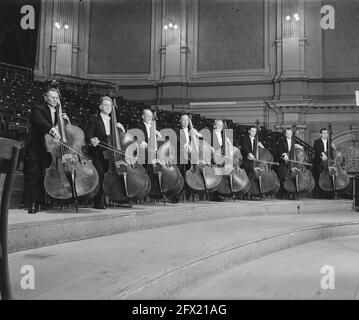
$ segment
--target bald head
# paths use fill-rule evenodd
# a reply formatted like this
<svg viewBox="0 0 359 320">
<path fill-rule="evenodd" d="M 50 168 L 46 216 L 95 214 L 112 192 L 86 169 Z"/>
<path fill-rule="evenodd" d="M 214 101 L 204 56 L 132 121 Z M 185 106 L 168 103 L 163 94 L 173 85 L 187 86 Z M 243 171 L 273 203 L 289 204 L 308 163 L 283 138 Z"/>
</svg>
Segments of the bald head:
<svg viewBox="0 0 359 320">
<path fill-rule="evenodd" d="M 153 116 L 153 114 L 151 110 L 149 109 L 145 109 L 143 110 L 142 119 L 145 121 L 143 122 L 150 123 L 151 123 Z"/>
<path fill-rule="evenodd" d="M 223 121 L 219 119 L 215 119 L 217 120 L 214 120 L 214 128 L 219 131 L 223 129 Z"/>
</svg>

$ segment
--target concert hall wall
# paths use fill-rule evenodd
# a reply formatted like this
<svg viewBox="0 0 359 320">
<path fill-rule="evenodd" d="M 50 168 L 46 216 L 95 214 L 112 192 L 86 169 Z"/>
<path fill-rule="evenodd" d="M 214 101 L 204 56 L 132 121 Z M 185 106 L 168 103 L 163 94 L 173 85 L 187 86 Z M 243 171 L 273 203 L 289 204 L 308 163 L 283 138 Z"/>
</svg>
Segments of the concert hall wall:
<svg viewBox="0 0 359 320">
<path fill-rule="evenodd" d="M 324 2 L 335 7 L 335 30 L 329 30 L 329 32 L 323 32 L 323 76 L 326 78 L 350 78 L 359 77 L 359 61 L 358 57 L 359 47 L 359 38 L 358 34 L 359 28 L 359 1 L 353 0 L 338 1 L 336 0 L 329 0 Z"/>
<path fill-rule="evenodd" d="M 243 2 L 224 1 L 224 2 L 200 0 L 198 6 L 198 71 L 238 70 L 253 69 L 260 69 L 264 68 L 264 0 L 255 0 Z"/>
<path fill-rule="evenodd" d="M 317 137 L 319 129 L 331 121 L 335 131 L 348 130 L 348 125 L 359 127 L 353 91 L 358 90 L 359 68 L 357 31 L 359 24 L 356 14 L 359 9 L 359 2 L 355 0 L 203 0 L 42 0 L 36 77 L 45 79 L 66 64 L 69 75 L 113 82 L 119 86 L 118 94 L 129 100 L 143 100 L 149 103 L 155 103 L 168 110 L 188 110 L 212 117 L 226 117 L 245 124 L 259 120 L 270 128 L 281 128 L 295 122 L 301 125 L 301 135 L 310 142 Z M 321 28 L 321 7 L 327 3 L 335 8 L 335 30 Z M 68 31 L 56 30 L 53 23 L 58 20 L 67 21 L 71 25 Z M 299 13 L 300 21 L 286 20 L 286 16 L 295 12 Z M 163 29 L 170 22 L 177 24 L 178 29 Z M 62 56 L 61 52 L 67 52 L 67 57 Z"/>
<path fill-rule="evenodd" d="M 135 0 L 107 0 L 105 1 L 93 1 L 90 10 L 90 31 L 88 58 L 88 74 L 129 73 L 150 73 L 151 43 L 151 1 Z"/>
</svg>

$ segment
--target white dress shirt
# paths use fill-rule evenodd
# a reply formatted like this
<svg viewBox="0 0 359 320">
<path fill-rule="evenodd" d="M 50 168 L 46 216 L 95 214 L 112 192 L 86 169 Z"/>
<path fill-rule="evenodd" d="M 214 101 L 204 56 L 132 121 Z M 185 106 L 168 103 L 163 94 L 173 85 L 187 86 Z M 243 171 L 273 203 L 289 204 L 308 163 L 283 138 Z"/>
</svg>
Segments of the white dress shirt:
<svg viewBox="0 0 359 320">
<path fill-rule="evenodd" d="M 56 108 L 49 105 L 48 106 L 49 107 L 51 114 L 52 124 L 54 127 L 56 119 L 55 118 Z"/>
<path fill-rule="evenodd" d="M 292 143 L 292 139 L 285 139 L 287 140 L 288 148 L 288 152 L 292 151 L 291 150 Z"/>
<path fill-rule="evenodd" d="M 151 131 L 151 124 L 146 122 L 144 122 L 147 132 L 148 139 L 149 137 L 150 139 Z"/>
<path fill-rule="evenodd" d="M 110 121 L 111 118 L 109 116 L 102 113 L 100 113 L 102 119 L 104 123 L 105 129 L 105 131 L 107 136 L 110 135 L 111 132 Z"/>
<path fill-rule="evenodd" d="M 189 132 L 187 126 L 186 128 L 182 128 L 185 135 L 186 141 L 186 143 L 189 143 Z"/>
<path fill-rule="evenodd" d="M 252 150 L 254 150 L 254 141 L 255 137 L 249 136 L 250 137 Z"/>
<path fill-rule="evenodd" d="M 324 152 L 327 152 L 327 140 L 323 139 L 321 139 L 324 145 Z"/>
<path fill-rule="evenodd" d="M 222 135 L 220 131 L 216 131 L 215 129 L 215 133 L 217 137 L 220 147 L 222 147 L 223 143 L 222 139 Z"/>
</svg>

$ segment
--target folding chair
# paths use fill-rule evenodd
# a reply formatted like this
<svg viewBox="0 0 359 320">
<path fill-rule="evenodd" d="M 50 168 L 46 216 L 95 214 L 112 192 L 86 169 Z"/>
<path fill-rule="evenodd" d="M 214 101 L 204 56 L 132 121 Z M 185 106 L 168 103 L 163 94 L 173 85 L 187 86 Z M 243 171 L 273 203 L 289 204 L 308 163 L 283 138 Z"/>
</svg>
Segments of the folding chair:
<svg viewBox="0 0 359 320">
<path fill-rule="evenodd" d="M 1 299 L 6 300 L 12 299 L 12 296 L 10 283 L 8 261 L 7 242 L 8 220 L 8 211 L 10 206 L 11 192 L 20 151 L 21 147 L 21 142 L 16 141 L 5 138 L 0 138 L 0 173 L 5 175 L 4 184 L 0 183 L 1 204 L 0 213 L 0 289 Z"/>
</svg>

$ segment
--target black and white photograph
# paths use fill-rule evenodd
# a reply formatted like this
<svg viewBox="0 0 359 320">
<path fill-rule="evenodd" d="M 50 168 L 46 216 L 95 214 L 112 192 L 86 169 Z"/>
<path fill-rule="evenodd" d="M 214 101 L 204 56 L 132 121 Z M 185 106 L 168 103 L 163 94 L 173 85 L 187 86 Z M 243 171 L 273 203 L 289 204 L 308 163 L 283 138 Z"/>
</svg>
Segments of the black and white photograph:
<svg viewBox="0 0 359 320">
<path fill-rule="evenodd" d="M 240 309 L 233 302 L 273 300 L 359 300 L 359 0 L 0 0 L 0 300 L 88 300 L 125 302 L 122 319 L 143 319 L 198 318 L 234 319 Z"/>
</svg>

